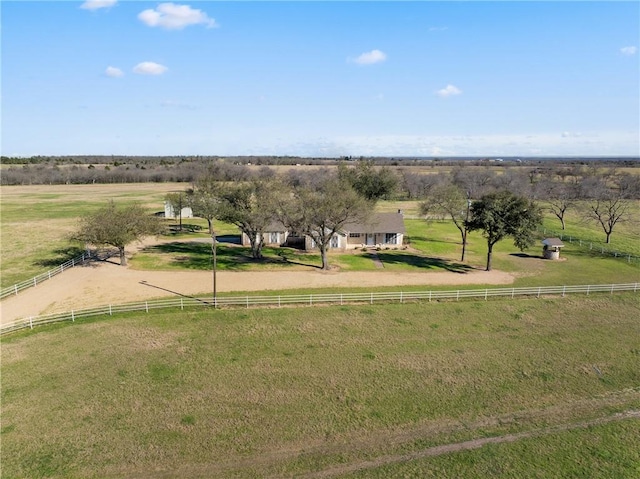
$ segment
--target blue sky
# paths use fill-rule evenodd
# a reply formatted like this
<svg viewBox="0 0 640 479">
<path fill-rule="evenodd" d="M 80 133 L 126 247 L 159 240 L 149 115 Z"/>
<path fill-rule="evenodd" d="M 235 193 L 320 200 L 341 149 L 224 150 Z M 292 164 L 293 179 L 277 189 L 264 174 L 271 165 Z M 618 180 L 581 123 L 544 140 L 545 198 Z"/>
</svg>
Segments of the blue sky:
<svg viewBox="0 0 640 479">
<path fill-rule="evenodd" d="M 2 1 L 2 154 L 12 156 L 97 154 L 132 155 L 174 155 L 439 156 L 491 155 L 510 156 L 595 156 L 640 154 L 640 2 L 305 2 L 233 2 L 215 1 L 159 2 L 92 0 L 85 2 L 61 1 Z"/>
</svg>

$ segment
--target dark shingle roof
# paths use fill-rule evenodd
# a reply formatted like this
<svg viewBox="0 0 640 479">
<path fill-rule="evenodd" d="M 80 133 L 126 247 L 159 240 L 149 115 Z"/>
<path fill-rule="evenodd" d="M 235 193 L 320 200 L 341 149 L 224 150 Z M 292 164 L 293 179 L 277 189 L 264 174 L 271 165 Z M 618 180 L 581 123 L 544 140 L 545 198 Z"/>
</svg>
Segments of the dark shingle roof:
<svg viewBox="0 0 640 479">
<path fill-rule="evenodd" d="M 402 213 L 373 213 L 367 222 L 359 222 L 347 223 L 343 229 L 345 232 L 352 233 L 405 233 L 404 219 Z"/>
</svg>

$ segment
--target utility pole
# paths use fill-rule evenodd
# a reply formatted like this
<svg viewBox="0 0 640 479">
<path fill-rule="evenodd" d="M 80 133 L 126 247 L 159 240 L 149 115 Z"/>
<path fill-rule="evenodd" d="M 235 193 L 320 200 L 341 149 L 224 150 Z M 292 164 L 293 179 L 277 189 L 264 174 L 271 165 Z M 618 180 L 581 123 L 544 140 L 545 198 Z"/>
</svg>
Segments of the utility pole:
<svg viewBox="0 0 640 479">
<path fill-rule="evenodd" d="M 467 243 L 468 228 L 467 226 L 469 219 L 471 202 L 470 195 L 470 191 L 467 191 L 467 205 L 464 225 L 463 238 L 462 250 L 461 261 L 465 260 L 466 247 Z"/>
<path fill-rule="evenodd" d="M 213 299 L 214 309 L 217 308 L 217 285 L 216 281 L 217 263 L 217 245 L 215 229 L 212 228 L 211 236 L 212 238 L 212 262 L 213 292 Z"/>
</svg>

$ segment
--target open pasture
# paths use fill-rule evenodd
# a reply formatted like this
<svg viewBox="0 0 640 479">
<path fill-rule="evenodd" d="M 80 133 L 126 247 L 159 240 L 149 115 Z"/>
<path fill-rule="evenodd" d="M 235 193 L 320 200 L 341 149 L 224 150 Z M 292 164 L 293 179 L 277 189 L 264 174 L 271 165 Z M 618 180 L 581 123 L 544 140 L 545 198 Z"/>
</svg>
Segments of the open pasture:
<svg viewBox="0 0 640 479">
<path fill-rule="evenodd" d="M 537 477 L 552 477 L 560 471 L 589 466 L 593 477 L 632 477 L 638 466 L 638 419 L 628 418 L 599 427 L 615 441 L 602 445 L 592 428 L 553 430 L 537 438 L 534 433 L 542 429 L 569 426 L 640 408 L 640 307 L 636 293 L 531 300 L 335 307 L 275 310 L 166 312 L 47 327 L 3 339 L 2 446 L 3 477 L 343 477 L 389 477 L 399 475 L 444 477 L 486 477 L 487 471 L 523 471 L 529 463 L 541 468 Z M 471 451 L 451 452 L 433 459 L 419 454 L 430 447 L 519 433 L 533 433 L 530 438 Z M 540 460 L 539 452 L 560 447 L 549 462 Z M 312 475 L 335 468 L 335 475 Z"/>
<path fill-rule="evenodd" d="M 17 186 L 3 187 L 1 195 L 2 286 L 6 287 L 39 274 L 79 254 L 82 246 L 66 239 L 76 226 L 78 217 L 104 205 L 110 198 L 117 202 L 138 201 L 152 211 L 162 211 L 165 193 L 186 189 L 188 185 L 183 183 L 155 184 Z M 540 261 L 541 247 L 537 245 L 521 254 L 508 238 L 495 246 L 494 268 L 521 274 L 517 286 L 545 284 L 578 284 L 601 282 L 638 281 L 638 268 L 616 259 L 599 257 L 578 244 L 570 244 L 562 251 L 566 261 L 557 263 Z M 406 224 L 410 250 L 383 250 L 378 252 L 386 269 L 397 271 L 446 270 L 484 267 L 487 244 L 478 231 L 469 236 L 468 258 L 465 265 L 460 265 L 460 234 L 450 222 L 407 219 Z M 191 248 L 178 244 L 151 249 L 134 256 L 132 266 L 143 269 L 211 269 L 210 251 L 205 244 L 195 242 Z M 246 249 L 221 248 L 220 267 L 232 270 L 305 268 L 316 269 L 320 262 L 316 253 L 303 254 L 290 251 L 284 252 L 266 249 L 267 260 L 258 264 L 248 261 Z M 631 221 L 617 224 L 610 247 L 640 257 L 640 236 L 637 222 Z M 343 270 L 364 271 L 375 269 L 370 252 L 360 252 L 332 255 L 331 262 Z M 605 237 L 597 225 L 585 222 L 577 212 L 570 212 L 565 233 L 586 240 L 601 240 Z M 378 204 L 379 211 L 395 211 L 401 208 L 410 219 L 418 213 L 418 201 L 389 201 Z M 175 232 L 165 239 L 188 240 L 203 240 L 207 237 L 205 220 L 189 219 L 183 222 L 203 227 L 195 233 Z M 219 235 L 239 234 L 232 225 L 217 224 Z M 544 227 L 559 231 L 559 222 L 548 212 Z M 632 206 L 636 219 L 640 208 L 636 201 Z"/>
</svg>

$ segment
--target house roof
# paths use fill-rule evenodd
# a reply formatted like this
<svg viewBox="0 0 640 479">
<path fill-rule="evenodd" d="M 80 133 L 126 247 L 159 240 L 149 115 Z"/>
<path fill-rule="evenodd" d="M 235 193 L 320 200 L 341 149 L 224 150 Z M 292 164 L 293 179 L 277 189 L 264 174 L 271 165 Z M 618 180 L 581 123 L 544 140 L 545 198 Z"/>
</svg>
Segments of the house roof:
<svg viewBox="0 0 640 479">
<path fill-rule="evenodd" d="M 402 213 L 373 213 L 367 222 L 354 222 L 348 223 L 342 228 L 342 232 L 351 233 L 405 233 L 404 219 Z M 273 220 L 265 229 L 265 233 L 276 232 L 284 232 L 288 230 L 281 221 Z"/>
<path fill-rule="evenodd" d="M 564 245 L 560 239 L 558 238 L 547 238 L 542 241 L 543 245 L 554 247 L 564 247 Z"/>
<path fill-rule="evenodd" d="M 405 233 L 404 218 L 402 213 L 375 213 L 365 222 L 356 222 L 348 223 L 344 226 L 343 231 L 351 233 Z"/>
</svg>

